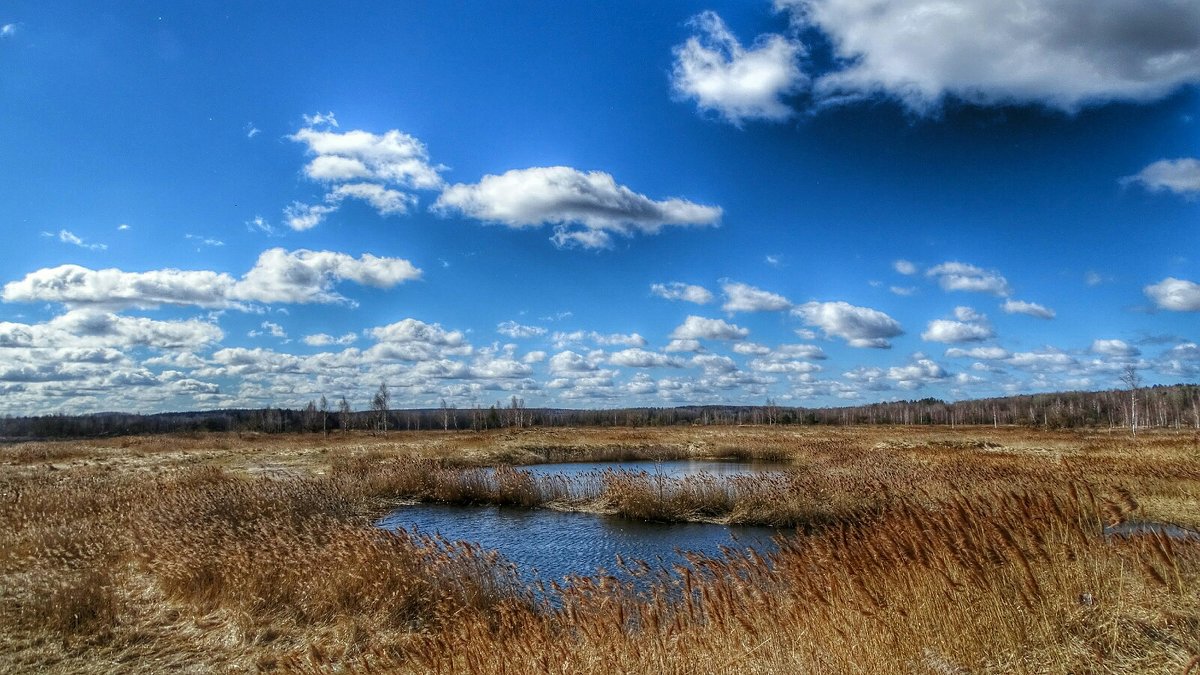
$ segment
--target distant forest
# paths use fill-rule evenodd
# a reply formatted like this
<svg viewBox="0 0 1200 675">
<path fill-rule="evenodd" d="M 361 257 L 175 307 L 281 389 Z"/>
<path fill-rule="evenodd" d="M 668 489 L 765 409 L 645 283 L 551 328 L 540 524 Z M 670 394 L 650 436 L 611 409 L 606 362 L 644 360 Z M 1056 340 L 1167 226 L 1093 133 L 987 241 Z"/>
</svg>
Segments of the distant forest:
<svg viewBox="0 0 1200 675">
<path fill-rule="evenodd" d="M 481 430 L 511 427 L 552 426 L 647 426 L 752 424 L 759 425 L 1011 425 L 1050 428 L 1200 428 L 1200 385 L 1184 384 L 1127 390 L 1036 394 L 948 403 L 934 398 L 829 408 L 781 407 L 769 399 L 759 406 L 733 406 L 719 405 L 585 410 L 529 408 L 517 397 L 485 407 L 457 408 L 447 405 L 424 409 L 390 409 L 386 387 L 376 394 L 371 410 L 352 411 L 343 398 L 332 405 L 323 397 L 302 409 L 234 409 L 142 415 L 112 412 L 78 415 L 55 415 L 0 418 L 0 440 L 75 438 L 189 432 L 331 433 L 343 430 L 366 430 L 383 433 L 392 430 Z"/>
</svg>

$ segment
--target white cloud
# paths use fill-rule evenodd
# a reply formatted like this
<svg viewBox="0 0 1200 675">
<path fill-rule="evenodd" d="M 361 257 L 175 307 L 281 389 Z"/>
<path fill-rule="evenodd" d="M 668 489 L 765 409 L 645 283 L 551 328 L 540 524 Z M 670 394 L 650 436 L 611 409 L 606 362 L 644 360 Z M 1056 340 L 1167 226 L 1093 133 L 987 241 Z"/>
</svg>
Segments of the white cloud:
<svg viewBox="0 0 1200 675">
<path fill-rule="evenodd" d="M 667 355 L 638 348 L 630 348 L 613 353 L 609 357 L 609 364 L 635 368 L 644 368 L 667 367 L 678 368 L 683 366 L 682 362 L 677 358 L 667 356 Z"/>
<path fill-rule="evenodd" d="M 675 328 L 671 335 L 674 340 L 741 340 L 748 336 L 750 331 L 737 325 L 728 323 L 720 319 L 711 319 L 693 315 L 689 315 L 682 324 Z"/>
<path fill-rule="evenodd" d="M 779 311 L 790 309 L 792 304 L 789 300 L 782 296 L 743 283 L 727 282 L 721 286 L 726 299 L 721 309 L 727 312 L 746 312 Z"/>
<path fill-rule="evenodd" d="M 337 210 L 336 206 L 322 204 L 312 205 L 296 201 L 284 209 L 284 219 L 288 226 L 295 231 L 304 231 L 312 228 L 324 221 L 327 215 Z M 268 223 L 257 216 L 253 224 L 260 229 L 269 233 L 271 229 Z"/>
<path fill-rule="evenodd" d="M 380 135 L 361 130 L 353 130 L 342 133 L 315 129 L 311 123 L 288 138 L 303 143 L 314 157 L 305 168 L 306 175 L 313 180 L 334 184 L 366 180 L 418 189 L 439 189 L 444 183 L 440 175 L 442 167 L 431 164 L 426 146 L 414 137 L 395 129 Z"/>
<path fill-rule="evenodd" d="M 901 287 L 892 285 L 888 288 L 890 292 L 898 296 L 907 297 L 914 295 L 917 289 L 914 287 Z"/>
<path fill-rule="evenodd" d="M 1138 356 L 1141 352 L 1136 348 L 1119 339 L 1097 339 L 1092 342 L 1091 350 L 1093 353 L 1105 356 L 1121 358 L 1125 358 Z"/>
<path fill-rule="evenodd" d="M 917 265 L 907 260 L 901 259 L 893 261 L 893 269 L 900 274 L 908 276 L 915 275 L 918 271 Z"/>
<path fill-rule="evenodd" d="M 5 302 L 60 302 L 73 305 L 134 306 L 147 307 L 165 304 L 195 305 L 205 307 L 220 307 L 229 305 L 229 295 L 236 282 L 230 275 L 209 271 L 186 271 L 170 269 L 135 273 L 112 269 L 94 270 L 76 265 L 63 265 L 53 268 L 45 268 L 29 273 L 21 280 L 7 283 L 2 291 Z"/>
<path fill-rule="evenodd" d="M 344 132 L 331 131 L 338 126 L 333 113 L 304 116 L 306 126 L 288 138 L 304 145 L 312 158 L 303 169 L 307 178 L 328 185 L 323 204 L 311 205 L 297 201 L 285 210 L 285 220 L 294 230 L 306 230 L 318 225 L 328 214 L 337 210 L 346 198 L 363 200 L 383 216 L 404 214 L 417 202 L 416 196 L 404 190 L 438 190 L 445 185 L 440 173 L 444 168 L 431 162 L 426 146 L 415 137 L 394 129 L 378 135 L 361 129 Z"/>
<path fill-rule="evenodd" d="M 1006 362 L 1014 366 L 1034 370 L 1060 371 L 1064 369 L 1077 364 L 1077 360 L 1067 354 L 1055 349 L 1048 349 L 1036 352 L 1021 352 L 1012 354 Z"/>
<path fill-rule="evenodd" d="M 552 356 L 549 361 L 550 372 L 555 375 L 566 376 L 593 373 L 599 370 L 597 359 L 579 354 L 570 350 L 566 350 Z"/>
<path fill-rule="evenodd" d="M 1010 353 L 1006 350 L 999 347 L 981 347 L 983 346 L 969 349 L 955 348 L 946 349 L 945 356 L 949 358 L 969 358 L 987 360 L 1000 360 L 1010 358 Z"/>
<path fill-rule="evenodd" d="M 681 352 L 702 352 L 703 348 L 700 342 L 696 339 L 672 339 L 663 350 L 668 353 Z"/>
<path fill-rule="evenodd" d="M 416 196 L 372 183 L 348 183 L 336 186 L 327 196 L 330 203 L 337 204 L 346 198 L 355 198 L 366 202 L 381 215 L 400 215 L 406 213 L 410 207 L 416 203 Z"/>
<path fill-rule="evenodd" d="M 210 238 L 191 234 L 185 234 L 184 238 L 201 246 L 216 247 L 221 247 L 226 244 L 222 241 L 214 238 Z"/>
<path fill-rule="evenodd" d="M 97 243 L 89 244 L 81 238 L 68 230 L 62 229 L 57 234 L 46 232 L 41 233 L 43 236 L 56 238 L 60 242 L 76 246 L 84 249 L 100 251 L 108 249 L 107 244 Z"/>
<path fill-rule="evenodd" d="M 281 248 L 273 248 L 263 252 L 254 266 L 231 291 L 231 298 L 248 301 L 294 303 L 326 303 L 347 301 L 344 297 L 332 291 L 333 284 L 339 281 L 353 281 L 360 284 L 381 288 L 388 288 L 420 277 L 421 272 L 407 260 L 381 257 L 366 253 L 357 259 L 345 253 L 305 250 L 287 251 Z"/>
<path fill-rule="evenodd" d="M 256 337 L 260 335 L 269 335 L 278 338 L 287 338 L 287 334 L 284 328 L 279 323 L 265 321 L 260 324 L 260 330 L 253 330 L 248 333 L 248 337 Z"/>
<path fill-rule="evenodd" d="M 944 379 L 950 376 L 940 365 L 930 359 L 920 358 L 907 366 L 893 367 L 888 368 L 886 377 L 895 382 L 897 386 L 903 389 L 917 389 L 932 381 Z"/>
<path fill-rule="evenodd" d="M 571 332 L 555 332 L 551 339 L 555 347 L 561 349 L 570 344 L 582 343 L 588 341 L 601 346 L 617 346 L 640 347 L 647 345 L 646 339 L 638 333 L 624 334 L 618 333 L 604 334 L 594 331 L 584 331 L 580 330 Z"/>
<path fill-rule="evenodd" d="M 888 339 L 903 334 L 900 324 L 885 313 L 874 309 L 852 305 L 843 301 L 835 302 L 809 302 L 792 310 L 793 314 L 802 318 L 808 325 L 820 328 L 827 336 L 843 338 L 851 347 L 866 348 L 890 348 L 891 344 Z"/>
<path fill-rule="evenodd" d="M 149 307 L 167 304 L 209 307 L 237 307 L 242 302 L 286 303 L 345 302 L 345 298 L 331 289 L 336 282 L 345 281 L 385 288 L 419 277 L 421 272 L 406 260 L 365 255 L 357 259 L 343 253 L 275 248 L 263 252 L 254 266 L 240 281 L 225 273 L 168 269 L 143 272 L 127 272 L 117 269 L 94 270 L 76 265 L 40 269 L 4 286 L 2 296 L 5 302 L 60 302 L 70 305 L 130 306 Z"/>
<path fill-rule="evenodd" d="M 741 342 L 733 345 L 733 351 L 740 354 L 760 356 L 772 353 L 771 349 L 765 345 L 752 342 Z"/>
<path fill-rule="evenodd" d="M 547 334 L 547 329 L 539 326 L 523 325 L 511 320 L 502 322 L 497 325 L 496 331 L 502 335 L 515 339 L 531 338 Z"/>
<path fill-rule="evenodd" d="M 976 266 L 959 262 L 946 262 L 928 269 L 926 273 L 928 277 L 936 279 L 942 289 L 948 291 L 985 292 L 1003 297 L 1009 295 L 1011 291 L 1007 280 L 1002 276 L 993 270 L 985 270 Z"/>
<path fill-rule="evenodd" d="M 795 21 L 821 29 L 828 37 L 842 66 L 820 77 L 813 86 L 818 97 L 828 100 L 864 97 L 879 93 L 893 96 L 915 111 L 928 113 L 949 96 L 984 105 L 1036 103 L 1067 111 L 1115 100 L 1142 102 L 1159 99 L 1182 85 L 1200 81 L 1200 3 L 1175 0 L 1054 0 L 945 2 L 941 0 L 896 0 L 884 3 L 855 0 L 776 0 L 777 6 L 791 8 Z"/>
<path fill-rule="evenodd" d="M 1008 299 L 1003 303 L 1002 307 L 1003 311 L 1009 314 L 1023 314 L 1044 319 L 1053 319 L 1056 315 L 1055 311 L 1037 303 Z"/>
<path fill-rule="evenodd" d="M 322 126 L 327 126 L 335 128 L 339 126 L 334 113 L 331 111 L 323 114 L 318 112 L 313 115 L 302 114 L 302 118 L 307 126 L 311 127 Z"/>
<path fill-rule="evenodd" d="M 1200 284 L 1186 280 L 1169 277 L 1156 284 L 1148 285 L 1143 289 L 1145 294 L 1156 303 L 1157 308 L 1173 311 L 1200 311 Z"/>
<path fill-rule="evenodd" d="M 1107 278 L 1098 272 L 1094 271 L 1087 271 L 1084 276 L 1084 281 L 1087 286 L 1097 286 L 1108 280 Z"/>
<path fill-rule="evenodd" d="M 605 248 L 611 245 L 611 235 L 655 234 L 665 226 L 716 225 L 723 211 L 719 207 L 707 206 L 676 198 L 657 201 L 616 183 L 610 174 L 597 171 L 585 172 L 563 166 L 510 170 L 500 175 L 486 175 L 476 184 L 455 184 L 444 189 L 433 208 L 444 214 L 456 212 L 472 218 L 519 228 L 552 224 L 557 227 L 553 240 L 560 246 L 577 245 L 586 248 Z"/>
<path fill-rule="evenodd" d="M 733 124 L 756 119 L 782 122 L 794 114 L 792 108 L 783 101 L 784 97 L 803 88 L 809 79 L 801 71 L 798 60 L 803 52 L 802 45 L 781 35 L 762 35 L 749 50 L 744 47 L 715 12 L 705 11 L 693 18 L 691 23 L 700 33 L 674 49 L 675 60 L 672 75 L 672 89 L 681 98 L 695 100 L 701 110 L 714 111 Z"/>
<path fill-rule="evenodd" d="M 261 133 L 261 130 L 254 126 L 253 122 L 248 122 L 244 128 L 247 138 L 251 139 Z"/>
<path fill-rule="evenodd" d="M 664 299 L 685 301 L 697 304 L 706 304 L 712 301 L 714 295 L 703 286 L 685 284 L 681 282 L 672 282 L 665 284 L 652 284 L 651 289 L 651 294 Z"/>
<path fill-rule="evenodd" d="M 1160 192 L 1167 191 L 1187 197 L 1195 197 L 1200 195 L 1200 159 L 1190 158 L 1170 159 L 1159 160 L 1145 167 L 1137 174 L 1121 179 L 1122 184 L 1139 184 L 1151 192 Z"/>
<path fill-rule="evenodd" d="M 7 38 L 12 36 L 16 34 L 17 30 L 17 25 L 14 23 L 7 23 L 0 26 L 0 38 Z"/>
<path fill-rule="evenodd" d="M 302 340 L 306 345 L 313 346 L 344 345 L 351 344 L 357 340 L 357 335 L 352 332 L 344 334 L 340 337 L 335 337 L 327 334 L 321 333 L 304 336 Z"/>
<path fill-rule="evenodd" d="M 955 320 L 938 319 L 929 322 L 927 329 L 921 336 L 926 341 L 949 343 L 956 343 L 980 341 L 994 337 L 995 333 L 985 317 L 971 308 L 961 306 L 954 309 Z"/>
<path fill-rule="evenodd" d="M 930 321 L 925 332 L 920 336 L 927 341 L 949 343 L 955 343 L 979 341 L 994 337 L 994 330 L 989 326 L 978 323 L 939 320 Z"/>
<path fill-rule="evenodd" d="M 726 356 L 713 354 L 704 354 L 695 356 L 691 360 L 691 364 L 704 370 L 706 374 L 713 375 L 733 373 L 737 371 L 737 366 L 733 359 Z"/>
</svg>

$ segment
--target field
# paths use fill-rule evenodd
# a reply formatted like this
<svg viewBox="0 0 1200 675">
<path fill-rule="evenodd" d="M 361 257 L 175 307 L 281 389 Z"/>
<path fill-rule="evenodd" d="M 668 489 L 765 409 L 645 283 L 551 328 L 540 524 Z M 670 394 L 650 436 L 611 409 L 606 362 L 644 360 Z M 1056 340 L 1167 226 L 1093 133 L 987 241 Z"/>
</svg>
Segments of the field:
<svg viewBox="0 0 1200 675">
<path fill-rule="evenodd" d="M 158 436 L 0 446 L 0 670 L 7 672 L 241 671 L 326 672 L 863 672 L 1200 672 L 1200 538 L 1165 536 L 1153 526 L 1127 536 L 1113 533 L 1113 525 L 1145 523 L 1200 528 L 1200 439 L 1194 431 L 1042 431 L 1018 428 L 832 427 L 749 426 L 648 429 L 516 429 L 487 432 L 361 434 Z M 396 504 L 413 500 L 463 504 L 490 503 L 602 513 L 634 518 L 775 524 L 790 528 L 777 555 L 697 559 L 673 575 L 644 570 L 650 584 L 634 587 L 606 577 L 565 582 L 552 601 L 524 586 L 504 560 L 465 544 L 384 532 L 370 524 Z M 576 486 L 532 477 L 519 466 L 551 461 L 686 457 L 767 459 L 791 465 L 783 479 L 668 479 L 616 473 Z"/>
</svg>

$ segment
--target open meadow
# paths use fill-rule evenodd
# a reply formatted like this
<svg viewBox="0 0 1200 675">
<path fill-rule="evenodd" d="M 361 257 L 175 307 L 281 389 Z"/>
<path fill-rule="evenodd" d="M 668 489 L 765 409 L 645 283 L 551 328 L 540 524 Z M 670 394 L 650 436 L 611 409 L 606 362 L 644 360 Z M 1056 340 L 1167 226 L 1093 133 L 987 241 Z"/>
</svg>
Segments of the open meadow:
<svg viewBox="0 0 1200 675">
<path fill-rule="evenodd" d="M 1200 672 L 1200 496 L 1200 437 L 1192 430 L 1045 431 L 1011 427 L 744 427 L 507 429 L 484 432 L 416 432 L 283 435 L 231 434 L 138 437 L 0 445 L 0 670 L 7 672 L 367 671 L 505 673 L 548 672 L 815 672 Z M 699 558 L 669 574 L 625 562 L 640 584 L 607 577 L 569 579 L 550 590 L 528 588 L 512 566 L 473 545 L 380 530 L 372 524 L 397 505 L 418 502 L 588 512 L 598 517 L 772 525 L 785 528 L 776 553 Z M 543 462 L 719 458 L 783 462 L 788 470 L 767 476 L 665 478 L 651 473 L 614 472 L 575 479 L 535 476 L 521 467 Z"/>
</svg>

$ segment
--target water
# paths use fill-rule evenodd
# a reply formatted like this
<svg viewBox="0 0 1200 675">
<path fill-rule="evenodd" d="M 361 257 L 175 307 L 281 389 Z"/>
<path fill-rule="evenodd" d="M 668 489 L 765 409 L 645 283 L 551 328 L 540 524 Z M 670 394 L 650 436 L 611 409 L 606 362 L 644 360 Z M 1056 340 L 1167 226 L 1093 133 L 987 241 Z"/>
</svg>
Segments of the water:
<svg viewBox="0 0 1200 675">
<path fill-rule="evenodd" d="M 531 465 L 512 467 L 521 470 L 528 471 L 536 475 L 560 475 L 570 477 L 608 469 L 622 471 L 638 472 L 643 471 L 675 478 L 698 474 L 703 472 L 721 476 L 746 475 L 771 472 L 781 472 L 789 469 L 791 465 L 774 462 L 753 462 L 706 460 L 670 460 L 664 461 L 594 462 L 579 462 Z"/>
<path fill-rule="evenodd" d="M 776 549 L 772 539 L 779 531 L 773 528 L 695 523 L 650 523 L 593 514 L 510 507 L 471 507 L 419 504 L 399 508 L 377 523 L 381 528 L 440 535 L 448 539 L 468 541 L 497 552 L 516 565 L 525 580 L 557 581 L 569 575 L 595 575 L 601 570 L 620 576 L 616 558 L 641 560 L 657 568 L 686 563 L 679 551 L 691 551 L 713 556 L 719 555 L 723 546 L 738 549 L 753 548 L 763 555 Z M 702 472 L 734 475 L 781 469 L 786 466 L 704 461 L 671 461 L 667 462 L 577 463 L 519 467 L 541 475 L 557 474 L 571 476 L 608 469 L 656 472 L 675 478 Z"/>
</svg>

